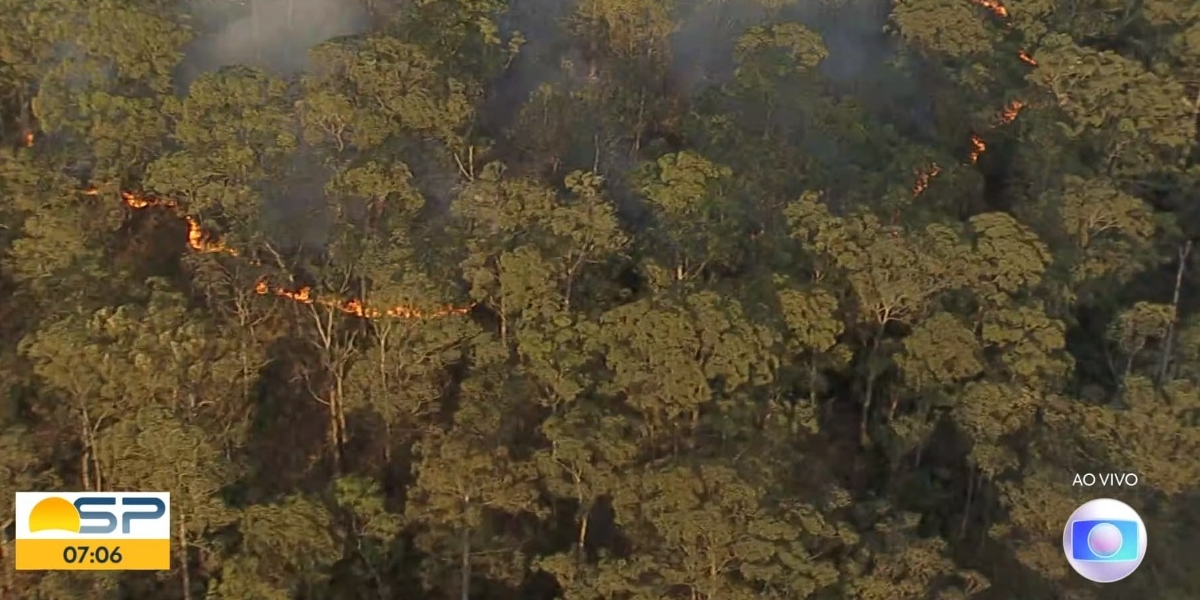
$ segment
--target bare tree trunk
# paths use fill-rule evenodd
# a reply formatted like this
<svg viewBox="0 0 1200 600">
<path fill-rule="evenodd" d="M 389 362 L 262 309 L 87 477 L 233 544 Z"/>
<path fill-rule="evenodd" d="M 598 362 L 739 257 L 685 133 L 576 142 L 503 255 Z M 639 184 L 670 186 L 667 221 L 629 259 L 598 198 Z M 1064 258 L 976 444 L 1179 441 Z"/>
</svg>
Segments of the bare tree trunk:
<svg viewBox="0 0 1200 600">
<path fill-rule="evenodd" d="M 585 549 L 589 523 L 590 515 L 590 509 L 585 509 L 580 518 L 577 544 L 579 560 L 584 562 L 586 555 L 586 551 Z"/>
<path fill-rule="evenodd" d="M 22 145 L 29 146 L 29 136 L 32 132 L 34 128 L 31 107 L 23 86 L 18 93 L 18 101 L 20 106 L 19 123 L 18 127 L 19 133 L 22 137 Z"/>
<path fill-rule="evenodd" d="M 1200 88 L 1199 86 L 1193 100 L 1193 147 L 1188 162 L 1188 166 L 1194 164 L 1197 154 L 1197 144 L 1200 144 Z"/>
<path fill-rule="evenodd" d="M 354 335 L 345 340 L 336 326 L 339 315 L 334 309 L 327 310 L 315 306 L 311 307 L 316 339 L 311 341 L 321 356 L 321 380 L 314 385 L 310 378 L 309 394 L 316 400 L 328 408 L 327 434 L 334 471 L 339 477 L 343 470 L 344 449 L 347 438 L 344 402 L 345 392 L 344 387 L 345 367 L 350 357 L 354 341 Z M 333 377 L 331 386 L 323 377 Z"/>
<path fill-rule="evenodd" d="M 501 298 L 499 315 L 500 323 L 500 335 L 502 344 L 507 348 L 508 338 L 508 323 L 507 314 L 505 308 L 505 302 Z"/>
<path fill-rule="evenodd" d="M 339 474 L 342 472 L 345 446 L 347 441 L 346 424 L 346 417 L 344 405 L 344 381 L 341 373 L 337 373 L 336 378 L 334 399 L 336 407 L 335 415 L 337 436 L 335 440 L 336 449 L 335 449 L 338 465 L 337 469 Z M 336 367 L 340 370 L 342 366 Z"/>
<path fill-rule="evenodd" d="M 586 559 L 586 553 L 585 548 L 589 524 L 590 514 L 592 507 L 592 502 L 585 499 L 582 490 L 582 481 L 578 473 L 573 473 L 573 477 L 580 509 L 577 542 L 577 558 L 582 564 Z"/>
<path fill-rule="evenodd" d="M 959 538 L 965 540 L 968 523 L 971 513 L 975 490 L 977 483 L 977 477 L 975 467 L 970 467 L 968 483 L 968 487 L 962 519 L 960 527 Z"/>
<path fill-rule="evenodd" d="M 1180 247 L 1178 255 L 1179 260 L 1171 304 L 1172 314 L 1172 319 L 1168 326 L 1160 356 L 1156 381 L 1157 385 L 1162 386 L 1166 381 L 1168 368 L 1171 362 L 1170 357 L 1173 350 L 1174 337 L 1179 317 L 1179 305 L 1182 285 L 1187 263 L 1193 248 L 1193 240 L 1189 240 Z"/>
<path fill-rule="evenodd" d="M 470 553 L 470 528 L 469 523 L 464 523 L 461 535 L 460 591 L 460 600 L 470 600 L 470 586 L 471 576 Z M 470 500 L 469 496 L 464 498 L 464 504 L 469 505 Z"/>
<path fill-rule="evenodd" d="M 190 575 L 188 544 L 188 538 L 186 530 L 186 519 L 184 513 L 180 511 L 178 527 L 178 537 L 180 549 L 179 553 L 183 594 L 183 600 L 192 600 L 192 589 Z"/>
<path fill-rule="evenodd" d="M 98 466 L 95 455 L 93 428 L 88 410 L 84 406 L 80 411 L 81 443 L 82 447 L 81 460 L 81 477 L 82 489 L 96 491 L 100 489 L 98 469 L 94 474 L 92 470 Z"/>
<path fill-rule="evenodd" d="M 93 463 L 94 483 L 94 490 L 98 492 L 104 490 L 103 473 L 98 453 L 93 449 L 91 454 Z M 94 449 L 94 435 L 93 438 L 93 447 Z"/>
<path fill-rule="evenodd" d="M 860 443 L 866 446 L 869 442 L 869 430 L 871 411 L 873 407 L 873 397 L 875 393 L 875 384 L 877 375 L 874 370 L 874 360 L 879 348 L 880 338 L 883 334 L 883 324 L 879 332 L 873 335 L 867 359 L 867 375 L 860 420 Z"/>
<path fill-rule="evenodd" d="M 86 490 L 91 490 L 90 471 L 90 451 L 87 444 L 86 437 L 81 438 L 82 451 L 80 458 L 81 480 L 81 489 Z"/>
<path fill-rule="evenodd" d="M 336 392 L 329 395 L 327 402 L 328 410 L 328 427 L 327 432 L 331 455 L 332 465 L 336 475 L 340 477 L 342 470 L 342 451 L 340 425 L 341 420 L 339 416 L 340 408 L 338 404 L 339 402 Z"/>
<path fill-rule="evenodd" d="M 11 553 L 10 544 L 13 541 L 7 531 L 10 527 L 15 525 L 11 519 L 3 525 L 3 535 L 0 536 L 0 564 L 3 564 L 4 574 L 4 583 L 0 588 L 0 598 L 8 598 L 10 591 L 15 591 L 15 583 L 14 579 L 15 571 L 15 565 L 11 566 L 8 557 Z"/>
</svg>

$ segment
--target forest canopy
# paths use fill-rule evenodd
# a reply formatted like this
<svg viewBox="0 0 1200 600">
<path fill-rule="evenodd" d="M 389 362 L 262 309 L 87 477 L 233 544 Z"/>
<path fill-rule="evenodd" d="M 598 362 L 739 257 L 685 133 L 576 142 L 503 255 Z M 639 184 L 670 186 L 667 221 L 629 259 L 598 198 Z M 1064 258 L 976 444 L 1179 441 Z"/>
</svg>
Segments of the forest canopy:
<svg viewBox="0 0 1200 600">
<path fill-rule="evenodd" d="M 960 600 L 1192 600 L 1200 595 L 1200 535 L 1200 328 L 1195 243 L 1200 234 L 1200 3 L 1171 0 L 733 0 L 0 0 L 0 488 L 11 491 L 165 491 L 171 493 L 172 570 L 157 572 L 15 572 L 6 537 L 0 597 L 39 600 L 106 598 L 177 600 Z M 1076 576 L 1062 554 L 1062 527 L 1077 505 L 1097 497 L 1117 497 L 1142 513 L 1151 547 L 1137 574 L 1105 587 Z M 1136 473 L 1139 485 L 1118 489 L 1072 486 L 1077 473 Z"/>
</svg>

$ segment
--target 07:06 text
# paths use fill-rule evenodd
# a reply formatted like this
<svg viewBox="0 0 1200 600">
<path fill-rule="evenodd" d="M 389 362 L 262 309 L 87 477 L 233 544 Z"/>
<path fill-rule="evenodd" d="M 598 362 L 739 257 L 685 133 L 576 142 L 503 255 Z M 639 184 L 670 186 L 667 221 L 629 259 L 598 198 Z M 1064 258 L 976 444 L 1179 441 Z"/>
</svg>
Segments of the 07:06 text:
<svg viewBox="0 0 1200 600">
<path fill-rule="evenodd" d="M 102 563 L 116 564 L 121 562 L 123 558 L 119 546 L 110 548 L 103 546 L 89 547 L 91 546 L 66 546 L 63 551 L 62 557 L 64 561 L 69 564 L 74 564 L 87 561 Z"/>
</svg>

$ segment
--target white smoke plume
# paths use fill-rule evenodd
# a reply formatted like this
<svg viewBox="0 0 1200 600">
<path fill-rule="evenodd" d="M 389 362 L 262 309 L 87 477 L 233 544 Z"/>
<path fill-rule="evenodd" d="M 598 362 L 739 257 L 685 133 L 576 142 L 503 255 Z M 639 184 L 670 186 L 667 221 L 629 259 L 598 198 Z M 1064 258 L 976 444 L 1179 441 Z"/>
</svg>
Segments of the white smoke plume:
<svg viewBox="0 0 1200 600">
<path fill-rule="evenodd" d="M 193 13 L 199 18 L 201 31 L 212 31 L 196 40 L 185 61 L 185 80 L 191 80 L 201 73 L 225 66 L 242 65 L 257 67 L 279 74 L 291 74 L 304 70 L 308 63 L 307 53 L 310 48 L 330 39 L 364 32 L 368 25 L 368 18 L 360 3 L 355 0 L 245 0 L 217 2 L 194 2 Z"/>
</svg>

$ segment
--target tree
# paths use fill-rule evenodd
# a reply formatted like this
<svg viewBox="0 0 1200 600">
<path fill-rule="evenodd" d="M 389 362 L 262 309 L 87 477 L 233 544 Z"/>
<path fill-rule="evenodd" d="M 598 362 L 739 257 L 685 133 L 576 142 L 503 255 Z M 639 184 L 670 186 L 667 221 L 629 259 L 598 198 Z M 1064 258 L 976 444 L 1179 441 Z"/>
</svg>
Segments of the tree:
<svg viewBox="0 0 1200 600">
<path fill-rule="evenodd" d="M 0 0 L 0 483 L 17 490 L 170 490 L 173 572 L 0 572 L 0 596 L 26 598 L 230 599 L 634 600 L 734 598 L 909 600 L 1196 598 L 1200 583 L 1187 559 L 1195 553 L 1200 350 L 1196 273 L 1200 139 L 1200 13 L 1191 2 L 916 0 L 869 2 L 587 0 L 560 7 L 538 2 L 390 0 L 279 3 L 279 29 L 259 2 Z M 1068 570 L 1057 535 L 1085 493 L 1120 498 L 1140 511 L 1154 542 L 1139 572 L 1117 584 L 1097 588 Z M 1139 485 L 1086 490 L 1071 487 L 1075 473 L 1135 473 Z M 211 39 L 258 63 L 207 69 Z M 269 61 L 262 48 L 307 54 L 307 60 Z M 313 40 L 327 29 L 357 34 Z"/>
</svg>

